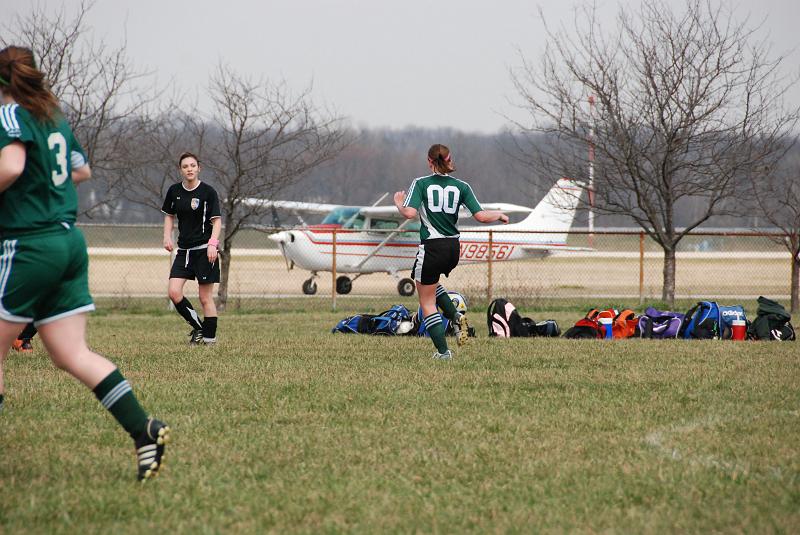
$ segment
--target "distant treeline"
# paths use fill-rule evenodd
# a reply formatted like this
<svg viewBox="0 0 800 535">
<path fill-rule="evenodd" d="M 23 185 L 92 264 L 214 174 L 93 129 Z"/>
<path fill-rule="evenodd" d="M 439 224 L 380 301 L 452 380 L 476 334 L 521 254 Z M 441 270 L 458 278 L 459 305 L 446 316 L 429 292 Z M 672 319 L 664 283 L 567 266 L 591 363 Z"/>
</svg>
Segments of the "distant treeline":
<svg viewBox="0 0 800 535">
<path fill-rule="evenodd" d="M 532 170 L 519 163 L 515 135 L 510 132 L 491 134 L 466 133 L 449 129 L 364 129 L 352 132 L 352 142 L 344 151 L 331 161 L 314 169 L 295 184 L 279 192 L 275 197 L 283 199 L 355 205 L 370 205 L 386 192 L 390 193 L 380 204 L 391 204 L 391 193 L 409 187 L 412 179 L 427 173 L 426 152 L 431 143 L 444 143 L 452 149 L 457 169 L 454 175 L 469 181 L 480 200 L 512 203 L 533 206 L 540 201 L 547 189 L 537 177 L 532 176 Z M 162 221 L 162 215 L 159 211 L 134 203 L 127 199 L 119 199 L 113 206 L 93 211 L 90 220 L 94 222 L 155 223 Z M 713 217 L 705 227 L 751 227 L 770 226 L 756 213 L 740 217 Z M 94 205 L 103 194 L 102 176 L 97 181 L 80 187 L 79 192 L 85 205 Z M 636 226 L 631 220 L 622 216 L 600 216 L 596 218 L 596 226 Z M 693 204 L 687 203 L 680 207 L 677 216 L 677 226 L 692 214 Z M 786 159 L 786 165 L 800 165 L 800 151 L 796 147 Z M 281 224 L 294 224 L 298 221 L 289 215 L 279 214 Z M 205 170 L 200 178 L 214 184 L 213 172 Z M 580 214 L 575 224 L 582 227 L 586 224 L 585 214 Z M 176 166 L 175 181 L 180 179 Z M 586 181 L 585 176 L 574 177 Z"/>
</svg>

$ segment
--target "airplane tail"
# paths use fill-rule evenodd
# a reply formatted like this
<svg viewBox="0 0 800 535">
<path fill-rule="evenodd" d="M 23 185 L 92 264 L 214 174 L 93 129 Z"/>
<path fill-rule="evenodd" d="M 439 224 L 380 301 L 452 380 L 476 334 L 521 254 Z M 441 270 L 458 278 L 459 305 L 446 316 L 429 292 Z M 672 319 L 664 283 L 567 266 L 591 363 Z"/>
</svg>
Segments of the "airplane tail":
<svg viewBox="0 0 800 535">
<path fill-rule="evenodd" d="M 556 232 L 547 234 L 548 240 L 559 243 L 566 243 L 567 234 L 574 220 L 582 189 L 579 181 L 563 178 L 558 180 L 545 196 L 538 204 L 528 217 L 518 223 L 510 225 L 504 228 L 511 230 L 551 230 Z"/>
</svg>

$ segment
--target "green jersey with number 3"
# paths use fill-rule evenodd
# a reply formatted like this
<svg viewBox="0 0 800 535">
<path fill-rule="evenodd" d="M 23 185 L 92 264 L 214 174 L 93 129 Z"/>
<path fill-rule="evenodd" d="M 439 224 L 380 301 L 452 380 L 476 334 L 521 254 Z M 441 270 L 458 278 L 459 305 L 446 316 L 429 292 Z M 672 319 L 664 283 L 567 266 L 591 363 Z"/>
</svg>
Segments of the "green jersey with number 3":
<svg viewBox="0 0 800 535">
<path fill-rule="evenodd" d="M 418 210 L 421 222 L 420 237 L 422 241 L 439 238 L 455 238 L 459 237 L 457 226 L 460 206 L 464 205 L 473 214 L 483 210 L 468 183 L 448 175 L 435 174 L 418 178 L 413 181 L 406 195 L 404 206 L 412 207 Z"/>
<path fill-rule="evenodd" d="M 11 235 L 44 229 L 60 223 L 75 223 L 78 206 L 77 193 L 71 177 L 73 166 L 80 167 L 86 164 L 86 156 L 63 116 L 59 112 L 51 123 L 44 123 L 37 120 L 24 108 L 16 104 L 8 104 L 0 107 L 0 150 L 13 142 L 22 142 L 26 149 L 26 163 L 22 173 L 11 186 L 0 194 L 0 232 Z"/>
</svg>

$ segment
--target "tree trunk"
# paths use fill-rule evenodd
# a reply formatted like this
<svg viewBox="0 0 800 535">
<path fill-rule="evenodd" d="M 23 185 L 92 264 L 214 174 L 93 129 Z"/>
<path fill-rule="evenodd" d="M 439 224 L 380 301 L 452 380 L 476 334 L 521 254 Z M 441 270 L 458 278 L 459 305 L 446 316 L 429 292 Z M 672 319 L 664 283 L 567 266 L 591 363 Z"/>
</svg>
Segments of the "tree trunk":
<svg viewBox="0 0 800 535">
<path fill-rule="evenodd" d="M 221 267 L 220 282 L 218 290 L 218 309 L 221 311 L 225 311 L 228 299 L 228 286 L 230 267 L 231 262 L 233 241 L 231 237 L 226 237 L 223 250 L 219 252 Z"/>
<path fill-rule="evenodd" d="M 791 302 L 790 309 L 791 313 L 797 313 L 800 309 L 800 252 L 796 247 L 793 252 L 791 275 Z"/>
<path fill-rule="evenodd" d="M 674 307 L 675 293 L 675 278 L 676 266 L 675 247 L 664 247 L 663 280 L 662 295 L 662 299 L 670 309 Z"/>
</svg>

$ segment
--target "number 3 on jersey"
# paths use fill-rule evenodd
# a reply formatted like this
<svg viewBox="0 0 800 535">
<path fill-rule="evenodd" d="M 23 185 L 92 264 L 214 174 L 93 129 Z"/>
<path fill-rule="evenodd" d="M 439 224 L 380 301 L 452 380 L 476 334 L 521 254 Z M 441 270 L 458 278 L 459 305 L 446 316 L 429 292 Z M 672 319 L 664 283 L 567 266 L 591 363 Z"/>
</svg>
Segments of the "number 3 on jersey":
<svg viewBox="0 0 800 535">
<path fill-rule="evenodd" d="M 66 156 L 67 152 L 67 144 L 63 135 L 59 132 L 53 132 L 47 137 L 48 147 L 51 151 L 55 151 L 55 162 L 58 170 L 53 170 L 51 175 L 52 181 L 56 187 L 63 184 L 67 178 L 68 174 L 68 168 Z"/>
<path fill-rule="evenodd" d="M 430 212 L 444 212 L 450 214 L 454 214 L 457 212 L 460 193 L 459 189 L 454 186 L 450 186 L 442 187 L 434 184 L 429 186 L 426 191 L 427 195 L 427 207 Z"/>
</svg>

